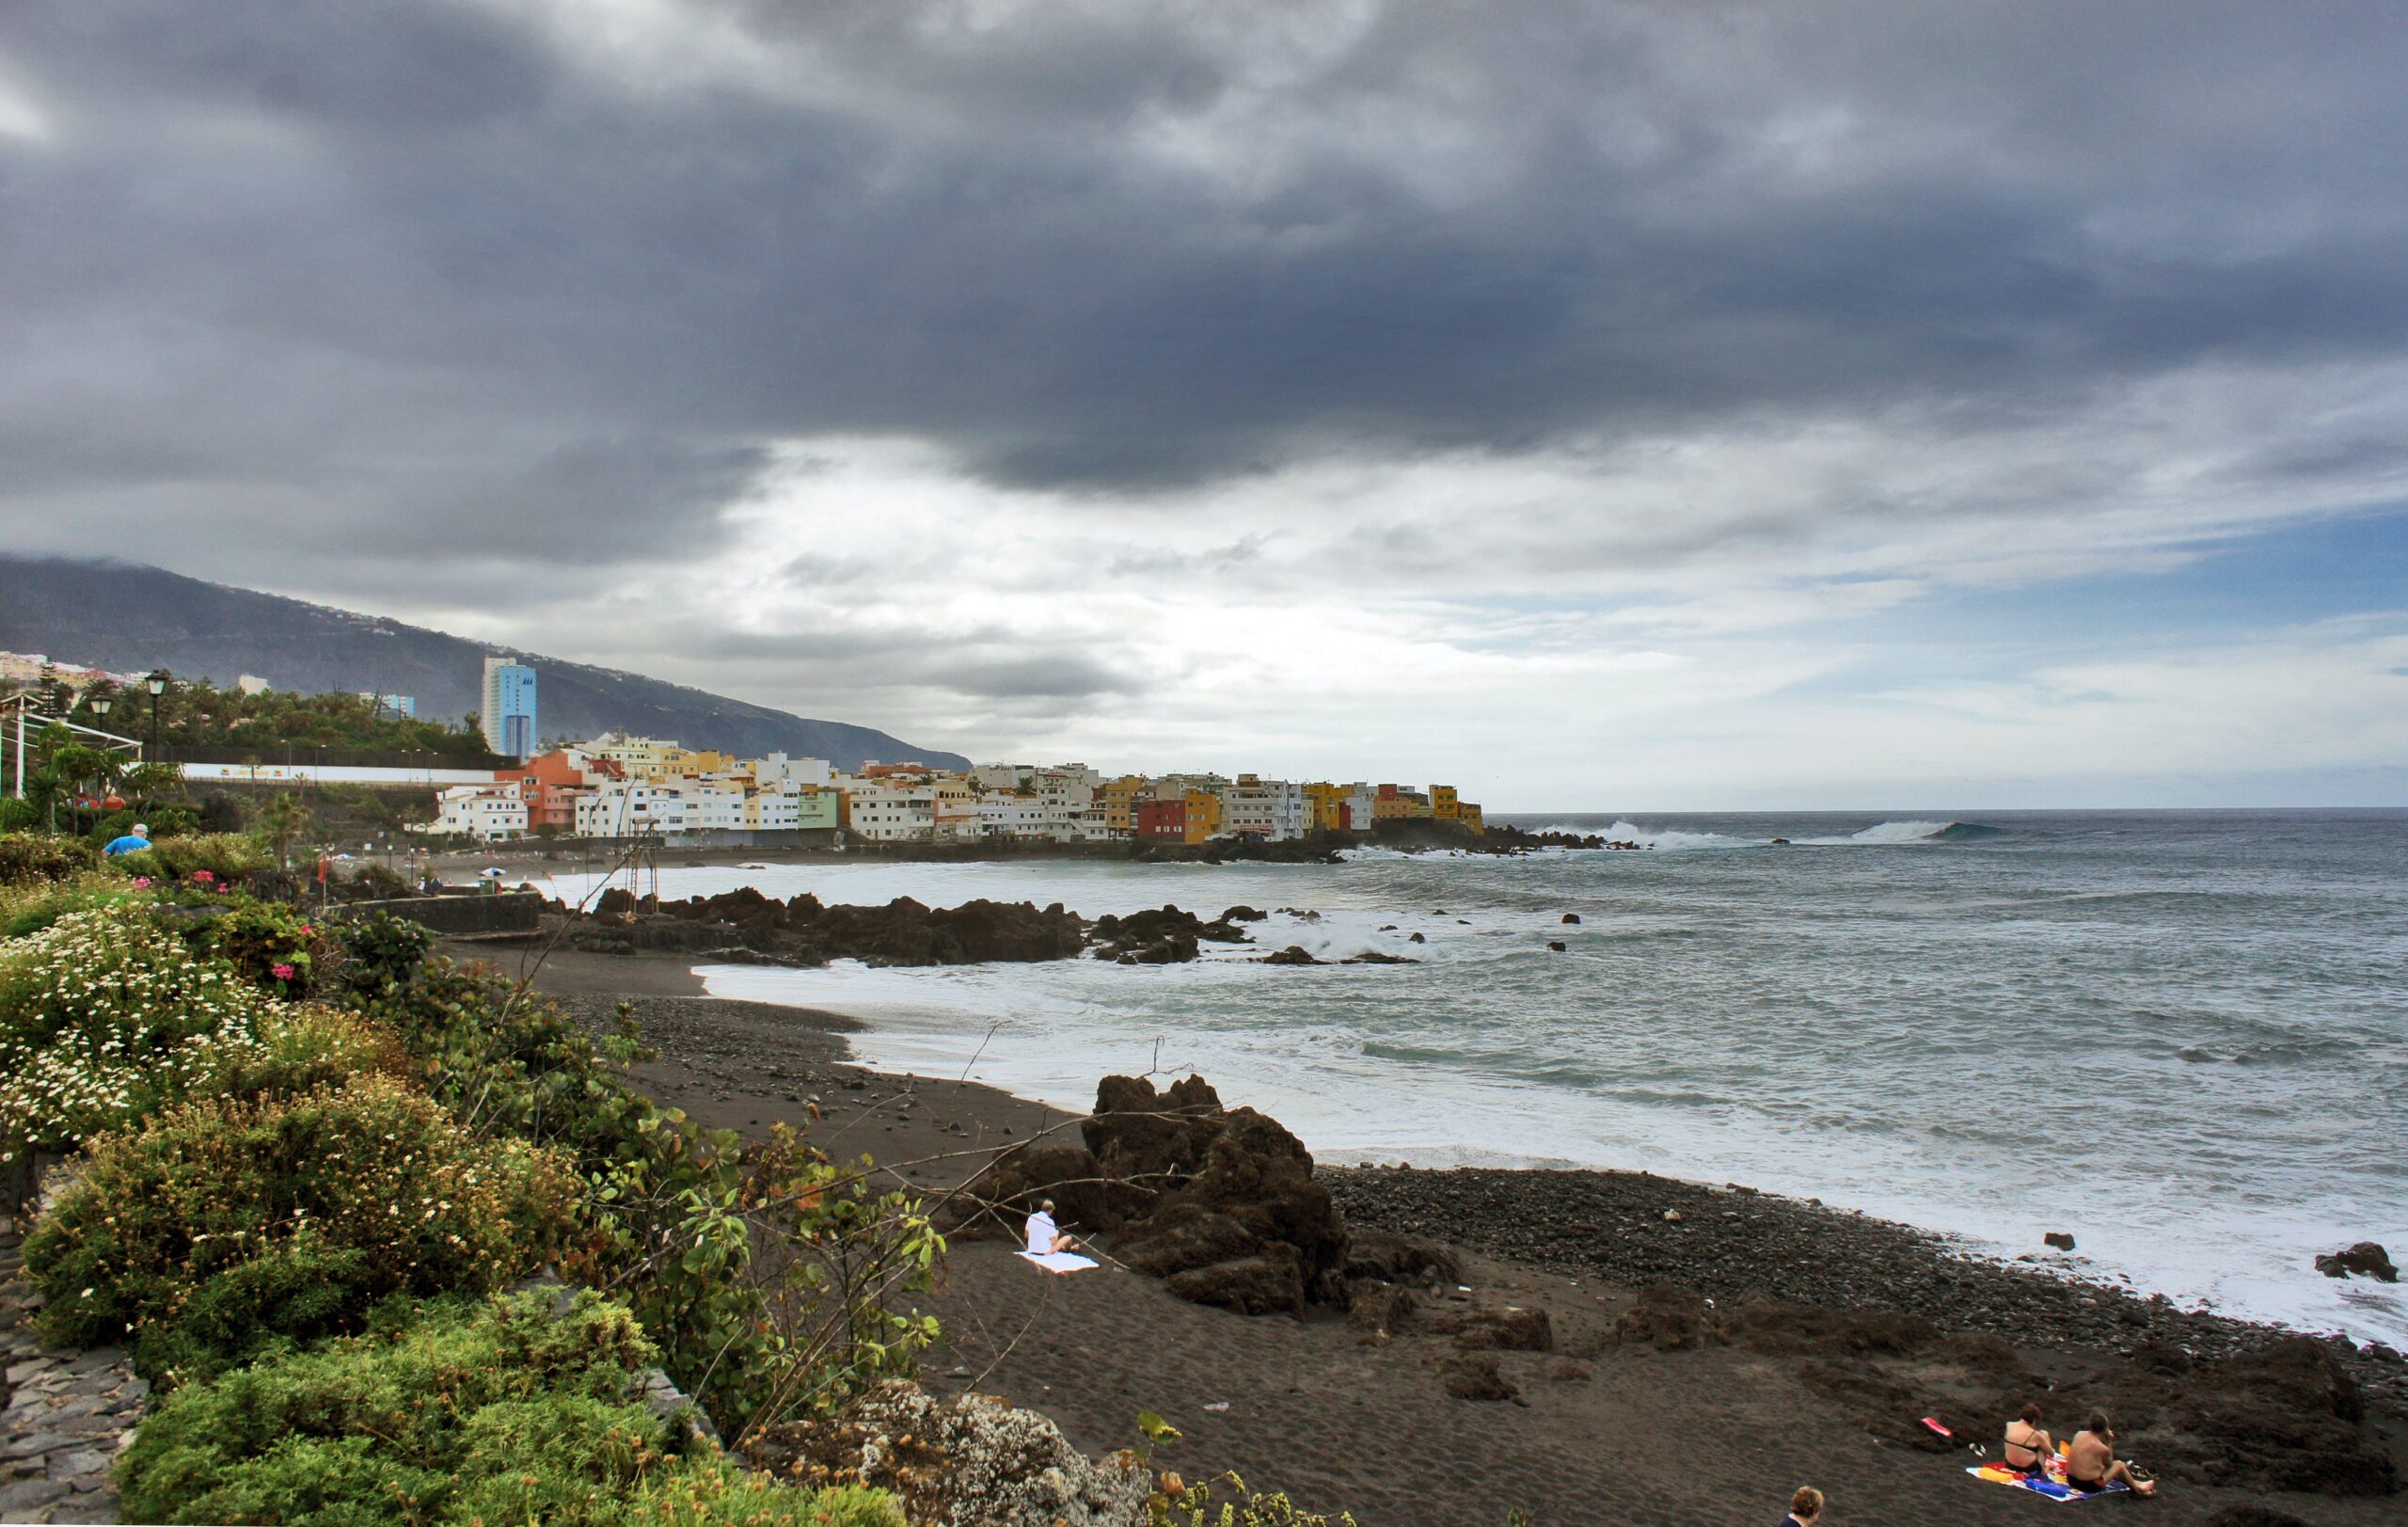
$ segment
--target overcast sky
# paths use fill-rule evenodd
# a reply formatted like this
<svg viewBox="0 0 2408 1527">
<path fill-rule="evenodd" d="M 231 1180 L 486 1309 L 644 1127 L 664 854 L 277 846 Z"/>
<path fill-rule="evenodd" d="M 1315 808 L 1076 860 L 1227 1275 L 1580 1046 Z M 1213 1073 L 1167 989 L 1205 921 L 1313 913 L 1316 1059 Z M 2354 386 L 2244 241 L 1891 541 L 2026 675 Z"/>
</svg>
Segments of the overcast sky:
<svg viewBox="0 0 2408 1527">
<path fill-rule="evenodd" d="M 2408 803 L 2408 31 L 2397 4 L 1663 0 L 1661 4 L 664 0 L 15 1 L 0 6 L 0 546 L 114 554 L 676 679 L 972 754 L 1347 778 L 1454 779 L 1494 809 Z"/>
</svg>

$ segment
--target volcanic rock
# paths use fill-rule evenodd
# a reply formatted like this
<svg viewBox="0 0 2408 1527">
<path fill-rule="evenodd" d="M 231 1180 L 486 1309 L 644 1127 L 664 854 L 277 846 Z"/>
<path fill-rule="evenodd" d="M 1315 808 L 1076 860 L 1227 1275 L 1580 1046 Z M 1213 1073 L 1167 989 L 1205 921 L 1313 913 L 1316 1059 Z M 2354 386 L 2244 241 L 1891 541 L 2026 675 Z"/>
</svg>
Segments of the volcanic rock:
<svg viewBox="0 0 2408 1527">
<path fill-rule="evenodd" d="M 2052 1232 L 2044 1233 L 2043 1239 L 2046 1246 L 2069 1252 L 2074 1250 L 2076 1247 L 2075 1237 L 2069 1233 Z"/>
<path fill-rule="evenodd" d="M 1545 946 L 1551 952 L 1565 952 L 1568 946 L 1562 940 L 1549 940 Z"/>
<path fill-rule="evenodd" d="M 1455 1346 L 1467 1350 L 1550 1351 L 1554 1345 L 1551 1323 L 1545 1310 L 1530 1308 L 1476 1309 L 1443 1322 L 1432 1321 L 1433 1329 L 1452 1332 Z"/>
<path fill-rule="evenodd" d="M 1393 1335 L 1409 1322 L 1418 1304 L 1412 1290 L 1396 1284 L 1364 1280 L 1350 1280 L 1347 1286 L 1349 1297 L 1348 1323 L 1358 1333 L 1374 1338 Z"/>
<path fill-rule="evenodd" d="M 2314 1260 L 2315 1269 L 2330 1278 L 2340 1279 L 2354 1275 L 2369 1277 L 2381 1281 L 2397 1283 L 2400 1273 L 2382 1245 L 2369 1241 L 2357 1243 L 2343 1250 L 2317 1256 Z"/>
<path fill-rule="evenodd" d="M 1455 1254 L 1441 1243 L 1384 1232 L 1356 1229 L 1350 1232 L 1342 1271 L 1349 1280 L 1369 1280 L 1400 1284 L 1411 1283 L 1457 1282 L 1461 1272 Z"/>
<path fill-rule="evenodd" d="M 1578 914 L 1567 912 L 1561 915 L 1560 922 L 1565 925 L 1579 925 L 1583 920 Z"/>
<path fill-rule="evenodd" d="M 1168 1292 L 1191 1302 L 1225 1308 L 1249 1316 L 1278 1312 L 1301 1315 L 1307 1301 L 1301 1257 L 1292 1247 L 1270 1242 L 1259 1254 L 1211 1263 L 1170 1274 L 1164 1280 Z"/>
<path fill-rule="evenodd" d="M 1632 1307 L 1618 1317 L 1611 1330 L 1617 1344 L 1646 1344 L 1661 1350 L 1689 1350 L 1724 1343 L 1729 1338 L 1720 1319 L 1696 1289 L 1662 1281 L 1641 1289 Z"/>
<path fill-rule="evenodd" d="M 1480 1352 L 1461 1354 L 1450 1358 L 1441 1364 L 1446 1392 L 1456 1398 L 1472 1401 L 1502 1401 L 1516 1398 L 1519 1390 L 1501 1375 L 1497 1360 L 1492 1353 Z"/>
<path fill-rule="evenodd" d="M 1290 946 L 1273 954 L 1263 957 L 1259 962 L 1280 965 L 1316 965 L 1324 963 L 1301 946 Z"/>
</svg>

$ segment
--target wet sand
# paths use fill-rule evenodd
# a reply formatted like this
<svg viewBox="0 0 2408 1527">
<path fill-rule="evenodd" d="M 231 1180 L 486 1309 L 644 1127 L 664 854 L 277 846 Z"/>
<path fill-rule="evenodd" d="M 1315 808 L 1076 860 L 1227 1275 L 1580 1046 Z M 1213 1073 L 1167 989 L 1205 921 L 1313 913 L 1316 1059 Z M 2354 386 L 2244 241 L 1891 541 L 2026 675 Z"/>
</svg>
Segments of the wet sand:
<svg viewBox="0 0 2408 1527">
<path fill-rule="evenodd" d="M 1234 1468 L 1258 1488 L 1281 1488 L 1313 1510 L 1352 1510 L 1363 1523 L 1500 1524 L 1517 1507 L 1534 1523 L 1714 1524 L 1778 1519 L 1794 1487 L 1814 1482 L 1831 1496 L 1829 1523 L 2023 1523 L 2058 1506 L 1966 1475 L 1973 1455 L 1902 1442 L 1893 1416 L 1877 1427 L 1834 1401 L 1814 1360 L 1728 1346 L 1673 1352 L 1614 1344 L 1608 1332 L 1642 1277 L 1674 1276 L 1710 1292 L 1768 1262 L 1795 1263 L 1813 1287 L 1814 1262 L 1845 1265 L 1847 1278 L 1896 1283 L 1904 1305 L 1941 1310 L 1999 1296 L 1988 1287 L 1954 1288 L 1960 1272 L 1918 1233 L 1857 1217 L 1636 1174 L 1375 1172 L 1348 1169 L 1331 1178 L 1354 1219 L 1438 1235 L 1460 1248 L 1469 1290 L 1430 1299 L 1544 1307 L 1554 1324 L 1555 1352 L 1498 1354 L 1517 1400 L 1474 1403 L 1448 1395 L 1438 1365 L 1454 1354 L 1448 1338 L 1414 1329 L 1368 1338 L 1338 1316 L 1248 1318 L 1172 1299 L 1158 1281 L 1110 1268 L 1061 1278 L 1032 1269 L 1004 1241 L 957 1238 L 933 1309 L 948 1334 L 924 1365 L 932 1391 L 974 1387 L 1043 1410 L 1090 1453 L 1130 1444 L 1140 1409 L 1158 1410 L 1186 1435 L 1158 1450 L 1155 1462 L 1196 1480 Z M 652 1095 L 708 1124 L 755 1131 L 785 1119 L 836 1155 L 867 1152 L 909 1185 L 936 1192 L 958 1183 L 992 1149 L 1065 1122 L 1060 1112 L 958 1078 L 882 1075 L 847 1062 L 845 1034 L 861 1026 L 834 1012 L 713 1000 L 679 961 L 555 951 L 535 975 L 536 985 L 594 1025 L 627 1000 L 661 1058 L 637 1070 Z M 2398 1522 L 2401 1500 L 2261 1494 L 2172 1483 L 2161 1500 L 2082 1502 L 2069 1509 L 2201 1525 L 2240 1505 L 2261 1504 L 2330 1527 Z M 1600 1183 L 1712 1213 L 1711 1233 L 1684 1241 L 1661 1235 L 1643 1212 L 1617 1216 L 1640 1251 L 1602 1251 L 1567 1204 L 1592 1200 Z M 2022 1353 L 2035 1371 L 2067 1376 L 2088 1359 L 2062 1344 Z M 455 951 L 515 969 L 518 951 L 469 946 Z M 2385 1423 L 2394 1454 L 2408 1461 L 2408 1440 L 2395 1415 Z M 1822 1238 L 1800 1257 L 1801 1225 Z"/>
</svg>

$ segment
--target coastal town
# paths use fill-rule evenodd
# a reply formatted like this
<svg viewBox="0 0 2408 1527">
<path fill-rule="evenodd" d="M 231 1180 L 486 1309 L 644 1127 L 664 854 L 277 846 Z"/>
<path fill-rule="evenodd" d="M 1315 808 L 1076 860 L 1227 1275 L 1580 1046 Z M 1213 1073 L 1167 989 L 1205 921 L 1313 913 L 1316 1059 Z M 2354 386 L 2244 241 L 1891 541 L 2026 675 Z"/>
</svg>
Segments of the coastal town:
<svg viewBox="0 0 2408 1527">
<path fill-rule="evenodd" d="M 1383 819 L 1450 821 L 1474 834 L 1483 831 L 1481 808 L 1444 784 L 1422 789 L 1387 783 L 1304 782 L 1208 772 L 1106 775 L 1086 764 L 990 763 L 958 772 L 911 761 L 866 763 L 852 771 L 778 753 L 747 760 L 670 740 L 608 734 L 584 743 L 548 750 L 484 783 L 450 785 L 439 792 L 436 817 L 416 830 L 490 842 L 533 835 L 683 838 L 711 833 L 788 834 L 798 842 L 968 843 L 1015 840 L 1069 843 L 1207 844 L 1218 840 L 1281 841 L 1323 833 L 1369 835 Z"/>
<path fill-rule="evenodd" d="M 1315 837 L 1368 839 L 1386 822 L 1425 822 L 1474 837 L 1486 832 L 1482 808 L 1451 785 L 1291 779 L 1205 771 L 1109 773 L 1085 763 L 995 762 L 953 769 L 912 759 L 842 763 L 774 751 L 750 757 L 705 743 L 606 731 L 584 740 L 539 743 L 539 672 L 509 657 L 483 660 L 481 708 L 474 719 L 484 753 L 410 756 L 367 750 L 284 752 L 250 745 L 150 748 L 189 783 L 267 787 L 352 785 L 409 798 L 413 815 L 431 805 L 431 814 L 405 828 L 420 838 L 487 844 L 523 839 L 626 839 L 801 846 L 1038 843 L 1156 847 L 1281 842 Z M 108 695 L 121 695 L 128 714 L 168 685 L 163 672 L 116 674 L 55 662 L 40 655 L 0 654 L 0 680 L 55 692 L 56 716 L 90 739 L 110 739 Z M 414 696 L 371 690 L 357 694 L 372 718 L 418 719 Z M 228 693 L 254 697 L 277 693 L 270 679 L 245 673 Z M 139 736 L 114 739 L 139 755 Z"/>
</svg>

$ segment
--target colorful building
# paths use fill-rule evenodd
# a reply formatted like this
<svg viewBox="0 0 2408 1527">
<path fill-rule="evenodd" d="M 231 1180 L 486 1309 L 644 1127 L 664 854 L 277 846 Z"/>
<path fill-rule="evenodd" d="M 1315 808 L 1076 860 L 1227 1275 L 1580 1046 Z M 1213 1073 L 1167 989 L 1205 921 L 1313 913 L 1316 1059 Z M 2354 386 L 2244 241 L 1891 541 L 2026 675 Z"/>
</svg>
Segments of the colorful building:
<svg viewBox="0 0 2408 1527">
<path fill-rule="evenodd" d="M 1189 788 L 1182 792 L 1183 842 L 1193 845 L 1204 843 L 1221 835 L 1224 825 L 1224 802 L 1220 795 L 1202 788 Z"/>
<path fill-rule="evenodd" d="M 495 753 L 524 758 L 531 756 L 537 748 L 537 676 L 535 670 L 502 657 L 488 657 L 484 660 L 481 726 L 489 748 Z"/>
<path fill-rule="evenodd" d="M 1135 803 L 1133 813 L 1133 836 L 1141 843 L 1182 843 L 1188 841 L 1186 821 L 1187 799 L 1184 794 L 1174 797 L 1149 797 Z"/>
</svg>

